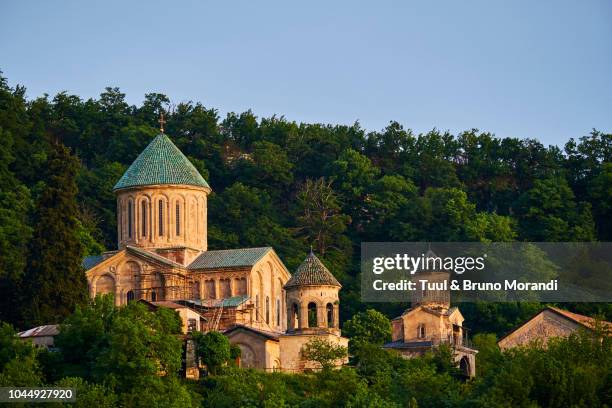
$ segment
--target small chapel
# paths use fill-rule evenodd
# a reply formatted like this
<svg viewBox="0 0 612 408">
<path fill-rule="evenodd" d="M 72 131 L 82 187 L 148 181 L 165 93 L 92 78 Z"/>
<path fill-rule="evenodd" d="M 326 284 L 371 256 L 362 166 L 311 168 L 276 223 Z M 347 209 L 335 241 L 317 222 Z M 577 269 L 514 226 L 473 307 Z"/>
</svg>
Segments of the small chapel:
<svg viewBox="0 0 612 408">
<path fill-rule="evenodd" d="M 384 349 L 395 350 L 406 358 L 410 358 L 422 355 L 441 345 L 447 345 L 451 348 L 454 360 L 458 365 L 461 372 L 467 377 L 474 377 L 476 373 L 476 355 L 478 351 L 470 347 L 466 329 L 463 325 L 464 318 L 458 307 L 451 307 L 450 290 L 448 289 L 416 291 L 413 296 L 410 308 L 392 320 L 392 341 L 384 345 Z M 448 271 L 422 271 L 417 273 L 417 278 L 434 283 L 448 282 L 450 275 Z M 427 257 L 436 258 L 436 254 L 429 250 L 426 255 Z"/>
<path fill-rule="evenodd" d="M 133 301 L 145 302 L 152 307 L 169 307 L 181 312 L 185 332 L 214 330 L 222 332 L 241 349 L 240 366 L 275 371 L 300 372 L 313 367 L 301 358 L 301 350 L 312 338 L 324 338 L 335 344 L 347 346 L 348 339 L 341 336 L 339 321 L 339 292 L 341 285 L 312 251 L 292 275 L 272 247 L 209 250 L 207 239 L 207 198 L 212 190 L 204 178 L 164 132 L 162 123 L 161 131 L 139 155 L 115 185 L 118 249 L 84 259 L 90 296 L 112 293 L 117 306 Z"/>
</svg>

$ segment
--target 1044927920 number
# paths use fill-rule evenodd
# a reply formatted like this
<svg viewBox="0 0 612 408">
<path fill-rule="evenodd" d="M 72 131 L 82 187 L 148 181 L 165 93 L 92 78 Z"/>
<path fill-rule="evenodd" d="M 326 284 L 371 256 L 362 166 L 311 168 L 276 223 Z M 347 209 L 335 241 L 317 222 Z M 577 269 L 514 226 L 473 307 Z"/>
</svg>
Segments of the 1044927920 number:
<svg viewBox="0 0 612 408">
<path fill-rule="evenodd" d="M 69 402 L 76 402 L 76 394 L 75 389 L 71 388 L 40 387 L 0 387 L 0 402 L 40 402 L 44 401 Z"/>
</svg>

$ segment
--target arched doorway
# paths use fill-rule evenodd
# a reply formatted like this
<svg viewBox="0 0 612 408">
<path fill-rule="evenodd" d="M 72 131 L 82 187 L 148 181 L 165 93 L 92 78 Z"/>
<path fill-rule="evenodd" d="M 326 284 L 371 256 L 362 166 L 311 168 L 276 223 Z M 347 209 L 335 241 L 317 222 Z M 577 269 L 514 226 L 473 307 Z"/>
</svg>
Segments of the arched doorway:
<svg viewBox="0 0 612 408">
<path fill-rule="evenodd" d="M 464 376 L 469 377 L 471 376 L 471 371 L 470 364 L 469 360 L 467 356 L 465 356 L 461 358 L 459 366 L 461 372 Z"/>
<path fill-rule="evenodd" d="M 135 298 L 135 294 L 133 290 L 131 290 L 127 292 L 127 297 L 126 295 L 127 301 L 128 303 L 134 300 Z"/>
</svg>

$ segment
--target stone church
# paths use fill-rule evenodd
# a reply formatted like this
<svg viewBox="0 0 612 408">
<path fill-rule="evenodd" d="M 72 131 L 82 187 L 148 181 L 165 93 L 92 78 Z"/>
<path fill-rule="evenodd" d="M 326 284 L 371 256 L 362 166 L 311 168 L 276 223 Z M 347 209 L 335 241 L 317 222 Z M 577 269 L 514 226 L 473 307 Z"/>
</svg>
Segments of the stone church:
<svg viewBox="0 0 612 408">
<path fill-rule="evenodd" d="M 416 292 L 412 300 L 411 308 L 407 309 L 402 315 L 392 320 L 392 341 L 382 346 L 387 349 L 395 350 L 407 358 L 419 356 L 443 344 L 448 345 L 453 353 L 454 361 L 458 364 L 461 371 L 466 377 L 474 377 L 476 372 L 475 368 L 477 350 L 471 348 L 468 340 L 467 331 L 463 326 L 464 318 L 458 307 L 450 307 L 450 292 L 447 288 L 443 290 L 425 290 Z M 432 283 L 448 281 L 450 276 L 448 272 L 426 271 L 417 274 L 418 278 Z M 427 252 L 427 257 L 437 257 L 431 250 Z"/>
<path fill-rule="evenodd" d="M 340 284 L 312 251 L 292 276 L 272 247 L 207 250 L 207 199 L 212 190 L 197 170 L 164 133 L 160 133 L 143 151 L 114 186 L 117 202 L 117 225 L 118 249 L 95 256 L 86 257 L 83 262 L 91 296 L 113 293 L 117 306 L 139 300 L 163 306 L 171 303 L 195 311 L 200 320 L 184 322 L 192 330 L 219 330 L 242 349 L 240 365 L 268 370 L 300 371 L 310 368 L 309 363 L 302 360 L 300 352 L 303 346 L 314 337 L 323 337 L 337 344 L 347 346 L 348 340 L 340 335 L 338 314 Z"/>
</svg>

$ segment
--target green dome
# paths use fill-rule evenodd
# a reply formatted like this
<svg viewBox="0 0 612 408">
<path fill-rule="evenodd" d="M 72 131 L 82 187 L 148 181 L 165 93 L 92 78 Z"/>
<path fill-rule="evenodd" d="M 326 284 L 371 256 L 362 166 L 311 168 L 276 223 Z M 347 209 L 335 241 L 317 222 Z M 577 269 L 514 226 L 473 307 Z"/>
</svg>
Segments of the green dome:
<svg viewBox="0 0 612 408">
<path fill-rule="evenodd" d="M 180 185 L 189 185 L 201 187 L 210 188 L 208 184 L 194 166 L 187 158 L 173 143 L 165 134 L 158 134 L 141 153 L 131 165 L 116 184 L 113 189 L 114 191 L 126 188 L 140 186 L 167 184 Z"/>
<path fill-rule="evenodd" d="M 307 286 L 313 285 L 317 286 L 321 285 L 342 287 L 341 285 L 329 270 L 325 266 L 315 254 L 311 251 L 304 261 L 298 267 L 295 274 L 293 274 L 289 280 L 284 286 L 285 290 L 292 287 Z"/>
</svg>

